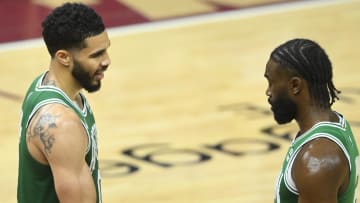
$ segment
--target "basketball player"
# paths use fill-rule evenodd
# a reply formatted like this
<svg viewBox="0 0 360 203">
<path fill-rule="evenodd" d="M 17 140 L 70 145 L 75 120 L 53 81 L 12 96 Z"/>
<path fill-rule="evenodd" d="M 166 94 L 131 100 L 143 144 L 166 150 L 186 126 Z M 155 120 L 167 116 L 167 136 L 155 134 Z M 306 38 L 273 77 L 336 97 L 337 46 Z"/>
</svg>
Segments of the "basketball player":
<svg viewBox="0 0 360 203">
<path fill-rule="evenodd" d="M 50 203 L 58 202 L 85 203 L 101 202 L 100 176 L 98 163 L 97 134 L 93 113 L 85 97 L 81 92 L 82 88 L 90 92 L 99 91 L 104 74 L 110 63 L 109 57 L 107 52 L 110 42 L 101 17 L 92 9 L 82 4 L 74 3 L 68 3 L 56 8 L 47 17 L 42 24 L 43 30 L 42 34 L 51 58 L 49 69 L 34 80 L 27 91 L 22 107 L 21 132 L 19 148 L 19 163 L 17 196 L 18 202 L 35 203 Z"/>
<path fill-rule="evenodd" d="M 316 43 L 307 39 L 293 39 L 282 44 L 272 52 L 266 66 L 265 76 L 268 81 L 268 87 L 266 93 L 277 123 L 282 124 L 295 120 L 299 126 L 299 130 L 286 155 L 277 184 L 275 202 L 280 203 L 356 203 L 356 190 L 358 182 L 358 149 L 349 124 L 341 114 L 332 110 L 331 107 L 340 93 L 334 86 L 332 79 L 332 65 L 325 51 Z"/>
</svg>

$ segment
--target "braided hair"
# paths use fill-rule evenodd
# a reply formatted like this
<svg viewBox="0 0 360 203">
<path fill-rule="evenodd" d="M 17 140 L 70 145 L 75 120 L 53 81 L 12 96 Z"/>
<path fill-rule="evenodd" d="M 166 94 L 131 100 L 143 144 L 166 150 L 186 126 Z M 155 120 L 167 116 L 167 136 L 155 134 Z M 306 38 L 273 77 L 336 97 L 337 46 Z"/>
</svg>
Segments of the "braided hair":
<svg viewBox="0 0 360 203">
<path fill-rule="evenodd" d="M 281 67 L 288 68 L 290 72 L 293 72 L 307 81 L 310 94 L 317 106 L 325 109 L 330 108 L 335 101 L 339 99 L 338 95 L 340 91 L 336 89 L 332 81 L 332 65 L 326 53 L 316 42 L 306 39 L 292 39 L 282 44 L 273 50 L 270 56 L 271 59 L 280 64 Z"/>
</svg>

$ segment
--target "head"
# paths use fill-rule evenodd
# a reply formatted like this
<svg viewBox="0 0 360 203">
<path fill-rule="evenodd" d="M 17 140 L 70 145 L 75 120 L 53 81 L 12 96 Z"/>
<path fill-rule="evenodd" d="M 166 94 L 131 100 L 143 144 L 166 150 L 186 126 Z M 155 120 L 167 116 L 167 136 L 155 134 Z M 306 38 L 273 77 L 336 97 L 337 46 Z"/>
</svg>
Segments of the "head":
<svg viewBox="0 0 360 203">
<path fill-rule="evenodd" d="M 298 112 L 302 110 L 300 104 L 308 99 L 310 101 L 305 105 L 310 105 L 321 110 L 329 110 L 338 97 L 339 92 L 335 87 L 332 80 L 332 65 L 326 53 L 316 42 L 306 39 L 293 39 L 282 44 L 274 49 L 266 66 L 265 76 L 269 83 L 266 93 L 269 103 L 271 104 L 275 119 L 279 124 L 288 123 L 297 116 Z"/>
<path fill-rule="evenodd" d="M 101 84 L 100 80 L 102 79 L 103 73 L 107 68 L 110 62 L 106 49 L 110 46 L 110 42 L 106 32 L 104 24 L 101 18 L 92 8 L 80 3 L 66 3 L 56 8 L 46 17 L 42 24 L 43 29 L 42 34 L 49 53 L 51 58 L 67 69 L 79 86 L 90 92 L 96 91 L 100 88 Z"/>
</svg>

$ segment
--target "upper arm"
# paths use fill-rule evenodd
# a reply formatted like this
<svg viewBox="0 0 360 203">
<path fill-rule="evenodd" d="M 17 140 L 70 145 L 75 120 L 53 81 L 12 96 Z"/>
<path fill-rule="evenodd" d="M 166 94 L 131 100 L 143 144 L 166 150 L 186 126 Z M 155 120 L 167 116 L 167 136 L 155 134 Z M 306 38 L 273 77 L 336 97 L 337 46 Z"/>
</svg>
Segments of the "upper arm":
<svg viewBox="0 0 360 203">
<path fill-rule="evenodd" d="M 347 186 L 349 174 L 349 165 L 344 153 L 336 143 L 326 138 L 317 138 L 304 146 L 298 154 L 293 166 L 292 175 L 299 193 L 299 203 L 323 203 L 336 203 L 339 193 Z"/>
<path fill-rule="evenodd" d="M 84 195 L 90 192 L 90 196 L 95 194 L 94 187 L 90 170 L 85 160 L 86 149 L 88 142 L 86 133 L 78 116 L 70 109 L 60 104 L 54 104 L 41 108 L 33 121 L 30 129 L 32 136 L 37 138 L 37 145 L 51 168 L 54 178 L 55 189 L 59 199 L 62 202 L 80 202 L 84 201 Z"/>
</svg>

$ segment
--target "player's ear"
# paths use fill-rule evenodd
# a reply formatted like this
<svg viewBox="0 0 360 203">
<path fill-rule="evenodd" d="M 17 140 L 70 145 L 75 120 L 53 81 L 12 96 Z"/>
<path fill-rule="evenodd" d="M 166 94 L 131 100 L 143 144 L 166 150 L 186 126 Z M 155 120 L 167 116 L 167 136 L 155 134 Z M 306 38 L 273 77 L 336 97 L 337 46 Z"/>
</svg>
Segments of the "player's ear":
<svg viewBox="0 0 360 203">
<path fill-rule="evenodd" d="M 59 50 L 55 53 L 55 57 L 56 61 L 64 66 L 69 67 L 71 63 L 71 56 L 70 52 L 61 49 Z"/>
<path fill-rule="evenodd" d="M 295 77 L 291 77 L 288 84 L 289 86 L 288 85 L 290 92 L 294 95 L 295 95 L 299 94 L 302 90 L 304 86 L 304 82 L 303 79 L 297 76 L 293 76 Z"/>
</svg>

